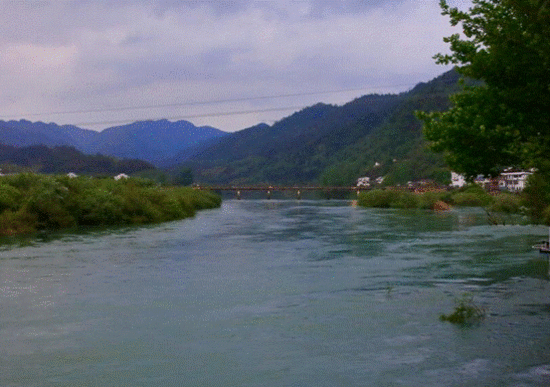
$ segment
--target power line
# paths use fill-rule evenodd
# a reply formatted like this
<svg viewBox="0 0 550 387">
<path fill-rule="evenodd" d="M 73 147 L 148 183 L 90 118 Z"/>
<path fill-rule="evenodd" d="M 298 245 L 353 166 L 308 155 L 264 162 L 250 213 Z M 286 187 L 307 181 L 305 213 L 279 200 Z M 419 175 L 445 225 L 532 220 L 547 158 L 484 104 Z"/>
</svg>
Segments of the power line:
<svg viewBox="0 0 550 387">
<path fill-rule="evenodd" d="M 120 111 L 125 111 L 173 107 L 198 106 L 203 105 L 227 103 L 282 98 L 318 95 L 359 91 L 363 91 L 377 87 L 384 87 L 382 88 L 393 87 L 410 86 L 410 84 L 402 84 L 400 85 L 372 86 L 370 87 L 342 89 L 334 90 L 310 92 L 294 93 L 262 96 L 239 98 L 220 99 L 216 100 L 198 101 L 179 103 L 148 105 L 131 106 L 110 108 L 100 108 L 80 110 L 32 113 L 17 113 L 10 116 L 23 116 L 28 117 L 48 115 L 82 114 L 87 113 L 113 112 Z"/>
<path fill-rule="evenodd" d="M 292 106 L 294 107 L 272 108 L 268 109 L 252 110 L 229 112 L 215 113 L 201 114 L 178 116 L 164 116 L 158 119 L 182 120 L 187 119 L 207 117 L 214 117 L 236 115 L 259 113 L 281 111 L 298 110 L 306 108 L 308 106 Z M 143 119 L 138 119 L 132 118 L 132 119 L 112 121 L 94 122 L 88 122 L 72 124 L 75 126 L 107 125 L 111 125 L 122 124 L 130 122 L 143 121 L 147 121 L 152 120 L 151 118 Z"/>
</svg>

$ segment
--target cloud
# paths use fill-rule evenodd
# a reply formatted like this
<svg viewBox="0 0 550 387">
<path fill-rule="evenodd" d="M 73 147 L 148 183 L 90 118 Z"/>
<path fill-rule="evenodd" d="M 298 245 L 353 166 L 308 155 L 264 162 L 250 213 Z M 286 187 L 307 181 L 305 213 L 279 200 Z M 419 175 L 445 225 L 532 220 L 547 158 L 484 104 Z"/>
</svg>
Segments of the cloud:
<svg viewBox="0 0 550 387">
<path fill-rule="evenodd" d="M 441 17 L 437 0 L 361 1 L 357 0 L 203 1 L 127 1 L 83 0 L 79 1 L 0 1 L 0 19 L 5 31 L 0 36 L 0 79 L 4 85 L 0 103 L 5 118 L 53 121 L 60 123 L 97 123 L 92 128 L 101 129 L 104 122 L 152 118 L 208 115 L 191 121 L 200 124 L 210 124 L 226 130 L 236 130 L 264 121 L 273 121 L 292 112 L 261 112 L 237 115 L 215 115 L 232 111 L 263 110 L 312 104 L 322 99 L 329 103 L 342 103 L 359 95 L 359 91 L 346 93 L 341 90 L 364 87 L 364 93 L 382 91 L 402 91 L 420 81 L 426 81 L 446 70 L 434 65 L 432 55 L 447 49 L 441 39 L 453 32 L 447 20 Z M 281 96 L 301 93 L 301 97 L 286 98 Z M 220 103 L 216 100 L 247 100 Z M 253 98 L 272 95 L 280 98 Z M 335 91 L 321 95 L 312 92 Z M 91 111 L 78 114 L 71 111 Z"/>
</svg>

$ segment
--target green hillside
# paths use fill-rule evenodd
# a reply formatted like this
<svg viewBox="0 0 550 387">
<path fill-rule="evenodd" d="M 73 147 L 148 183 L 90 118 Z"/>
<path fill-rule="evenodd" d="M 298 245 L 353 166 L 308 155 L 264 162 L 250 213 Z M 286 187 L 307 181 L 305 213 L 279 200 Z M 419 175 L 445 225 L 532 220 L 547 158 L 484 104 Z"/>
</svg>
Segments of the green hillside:
<svg viewBox="0 0 550 387">
<path fill-rule="evenodd" d="M 422 137 L 420 121 L 413 115 L 416 110 L 430 111 L 446 109 L 449 104 L 448 95 L 458 90 L 458 75 L 452 70 L 429 82 L 420 84 L 408 92 L 395 95 L 370 95 L 359 98 L 342 106 L 318 104 L 298 112 L 270 126 L 264 124 L 227 135 L 208 147 L 196 150 L 194 154 L 188 155 L 182 165 L 193 170 L 196 182 L 203 184 L 300 184 L 353 185 L 359 176 L 387 176 L 388 182 L 401 183 L 422 178 L 434 178 L 440 181 L 448 177 L 448 173 L 441 157 L 427 151 Z"/>
<path fill-rule="evenodd" d="M 343 149 L 332 157 L 333 164 L 326 169 L 320 176 L 320 182 L 324 185 L 354 185 L 358 176 L 368 176 L 373 177 L 386 176 L 385 184 L 403 184 L 407 182 L 422 179 L 432 179 L 443 183 L 449 174 L 441 155 L 432 152 L 426 149 L 426 144 L 422 134 L 422 124 L 414 115 L 415 111 L 420 110 L 425 111 L 444 110 L 449 107 L 449 95 L 458 91 L 460 87 L 458 83 L 459 75 L 454 71 L 450 71 L 427 83 L 420 84 L 405 94 L 391 116 L 381 125 L 357 142 Z"/>
<path fill-rule="evenodd" d="M 214 145 L 197 153 L 184 162 L 184 165 L 191 167 L 198 182 L 207 183 L 246 184 L 272 184 L 311 183 L 316 182 L 323 171 L 331 162 L 332 155 L 358 141 L 388 118 L 395 109 L 402 97 L 395 95 L 370 95 L 355 100 L 341 107 L 331 105 L 317 104 L 296 113 L 276 123 L 272 126 L 260 125 L 226 136 Z"/>
</svg>

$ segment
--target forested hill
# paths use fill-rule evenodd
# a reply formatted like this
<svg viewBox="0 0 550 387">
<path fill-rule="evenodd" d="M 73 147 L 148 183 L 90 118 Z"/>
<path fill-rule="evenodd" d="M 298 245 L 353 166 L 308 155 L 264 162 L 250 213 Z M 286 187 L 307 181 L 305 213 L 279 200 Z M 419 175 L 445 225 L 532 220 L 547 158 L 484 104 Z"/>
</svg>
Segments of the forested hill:
<svg viewBox="0 0 550 387">
<path fill-rule="evenodd" d="M 59 146 L 49 147 L 45 145 L 34 145 L 26 147 L 17 147 L 0 144 L 0 166 L 2 173 L 9 173 L 27 171 L 43 173 L 66 173 L 71 172 L 79 174 L 98 175 L 115 175 L 121 173 L 132 174 L 138 172 L 156 169 L 153 165 L 145 161 L 133 159 L 117 159 L 101 155 L 86 155 L 72 147 L 66 146 Z"/>
<path fill-rule="evenodd" d="M 459 91 L 461 87 L 458 82 L 459 76 L 456 71 L 451 70 L 429 82 L 419 84 L 410 91 L 403 95 L 398 105 L 386 121 L 355 143 L 337 152 L 331 159 L 332 165 L 325 170 L 320 177 L 320 182 L 325 185 L 343 185 L 354 184 L 358 176 L 369 176 L 373 178 L 381 176 L 386 176 L 386 184 L 403 184 L 409 181 L 424 179 L 432 179 L 442 183 L 451 176 L 441 154 L 436 154 L 427 149 L 422 130 L 422 124 L 414 115 L 414 111 L 438 111 L 445 110 L 450 106 L 449 96 Z"/>
<path fill-rule="evenodd" d="M 397 95 L 369 95 L 355 100 L 341 107 L 323 104 L 314 105 L 285 118 L 271 126 L 263 124 L 228 135 L 209 148 L 202 150 L 188 159 L 184 164 L 194 169 L 196 180 L 200 182 L 241 184 L 311 182 L 316 181 L 321 173 L 329 164 L 332 154 L 359 140 L 389 117 L 399 103 L 401 97 Z"/>
<path fill-rule="evenodd" d="M 410 177 L 429 177 L 441 173 L 442 160 L 424 149 L 420 123 L 414 116 L 414 110 L 440 110 L 448 107 L 448 95 L 458 90 L 458 75 L 453 70 L 427 83 L 418 85 L 410 91 L 396 95 L 367 95 L 341 106 L 318 104 L 298 112 L 270 126 L 263 124 L 225 136 L 209 146 L 196 149 L 194 154 L 181 154 L 182 164 L 193 169 L 196 181 L 201 183 L 256 184 L 322 183 L 328 185 L 352 185 L 359 176 L 391 173 L 399 180 Z M 376 161 L 381 165 L 373 169 Z"/>
</svg>

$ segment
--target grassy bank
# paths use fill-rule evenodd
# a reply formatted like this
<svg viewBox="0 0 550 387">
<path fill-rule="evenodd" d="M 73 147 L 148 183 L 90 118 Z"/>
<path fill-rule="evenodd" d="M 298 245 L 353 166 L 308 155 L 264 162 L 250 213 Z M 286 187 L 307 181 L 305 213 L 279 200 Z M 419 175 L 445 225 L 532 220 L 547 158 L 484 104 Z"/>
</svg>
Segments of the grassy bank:
<svg viewBox="0 0 550 387">
<path fill-rule="evenodd" d="M 123 179 L 116 181 L 111 178 L 100 178 L 57 176 L 30 174 L 20 174 L 0 177 L 0 235 L 9 235 L 30 233 L 42 230 L 56 230 L 82 226 L 100 226 L 154 223 L 179 219 L 193 216 L 197 210 L 218 207 L 221 203 L 221 198 L 213 193 L 194 190 L 188 187 L 159 187 L 154 182 L 143 179 Z"/>
<path fill-rule="evenodd" d="M 473 186 L 464 189 L 452 191 L 440 192 L 436 192 L 414 193 L 408 190 L 376 189 L 359 194 L 358 205 L 366 207 L 385 208 L 410 208 L 433 209 L 436 207 L 436 203 L 445 203 L 450 206 L 479 207 L 483 207 L 489 211 L 503 213 L 519 213 L 523 208 L 523 198 L 516 194 L 502 192 L 492 196 L 479 187 Z"/>
</svg>

